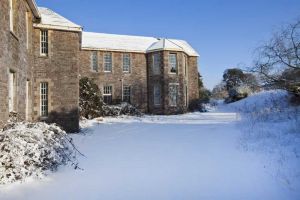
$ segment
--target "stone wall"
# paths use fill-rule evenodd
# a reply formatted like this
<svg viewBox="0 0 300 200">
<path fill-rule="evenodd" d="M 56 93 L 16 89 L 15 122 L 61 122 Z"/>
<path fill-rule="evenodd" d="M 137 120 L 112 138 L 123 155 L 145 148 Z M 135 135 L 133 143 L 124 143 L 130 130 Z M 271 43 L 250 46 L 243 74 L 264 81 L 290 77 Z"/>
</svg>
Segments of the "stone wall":
<svg viewBox="0 0 300 200">
<path fill-rule="evenodd" d="M 35 28 L 33 37 L 34 43 L 34 113 L 34 120 L 40 120 L 52 123 L 56 123 L 63 127 L 68 132 L 77 132 L 79 129 L 79 113 L 78 109 L 79 101 L 79 67 L 78 62 L 80 47 L 80 32 L 72 32 L 56 30 L 48 30 L 49 52 L 47 56 L 40 56 L 40 29 Z M 49 88 L 48 96 L 49 100 L 48 106 L 49 108 L 49 116 L 45 118 L 41 118 L 40 103 L 40 82 L 48 82 Z"/>
<path fill-rule="evenodd" d="M 138 108 L 144 112 L 147 112 L 147 99 L 148 101 L 147 92 L 147 77 L 146 58 L 145 54 L 139 53 L 130 53 L 131 63 L 131 68 L 130 73 L 123 72 L 123 52 L 108 52 L 112 54 L 112 72 L 104 72 L 104 67 L 103 63 L 104 55 L 105 51 L 97 51 L 98 63 L 98 72 L 92 70 L 92 63 L 91 58 L 93 51 L 89 50 L 82 50 L 80 53 L 79 65 L 80 67 L 80 77 L 87 77 L 92 78 L 101 90 L 102 91 L 104 85 L 109 85 L 113 86 L 113 102 L 118 103 L 122 101 L 122 84 L 124 85 L 131 86 L 131 103 Z"/>
<path fill-rule="evenodd" d="M 13 110 L 19 113 L 22 119 L 26 119 L 26 81 L 32 82 L 32 78 L 31 69 L 33 64 L 32 47 L 31 42 L 32 22 L 34 18 L 28 5 L 26 0 L 13 0 L 14 20 L 13 31 L 10 31 L 9 2 L 10 1 L 1 0 L 0 13 L 0 33 L 1 37 L 0 44 L 0 126 L 7 121 L 9 113 L 8 104 L 8 75 L 10 71 L 15 74 L 14 95 L 14 103 Z M 28 31 L 29 39 L 27 48 L 27 32 L 26 25 L 28 22 L 29 32 Z M 31 119 L 31 107 L 29 106 L 27 119 Z M 29 88 L 29 102 L 31 95 L 31 88 Z M 28 18 L 26 18 L 26 11 L 28 14 Z M 27 104 L 31 105 L 31 103 Z"/>
</svg>

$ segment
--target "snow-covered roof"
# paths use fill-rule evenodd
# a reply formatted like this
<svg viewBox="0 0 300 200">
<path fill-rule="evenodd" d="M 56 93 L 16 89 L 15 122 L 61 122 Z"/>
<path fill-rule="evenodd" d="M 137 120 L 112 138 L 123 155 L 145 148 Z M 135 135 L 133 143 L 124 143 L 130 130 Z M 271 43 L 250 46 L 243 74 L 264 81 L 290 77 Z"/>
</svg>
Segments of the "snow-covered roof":
<svg viewBox="0 0 300 200">
<path fill-rule="evenodd" d="M 42 7 L 38 7 L 39 11 L 41 15 L 41 19 L 40 23 L 36 23 L 35 26 L 36 27 L 46 28 L 63 30 L 74 31 L 82 31 L 82 30 L 81 26 L 74 23 L 55 12 L 50 9 Z"/>
<path fill-rule="evenodd" d="M 83 32 L 82 37 L 82 48 L 84 49 L 103 50 L 116 51 L 139 52 L 144 53 L 157 51 L 164 50 L 178 51 L 182 51 L 186 53 L 190 56 L 199 56 L 197 52 L 185 41 L 181 40 L 167 39 L 159 39 L 152 37 L 135 36 L 100 33 L 87 32 Z"/>
</svg>

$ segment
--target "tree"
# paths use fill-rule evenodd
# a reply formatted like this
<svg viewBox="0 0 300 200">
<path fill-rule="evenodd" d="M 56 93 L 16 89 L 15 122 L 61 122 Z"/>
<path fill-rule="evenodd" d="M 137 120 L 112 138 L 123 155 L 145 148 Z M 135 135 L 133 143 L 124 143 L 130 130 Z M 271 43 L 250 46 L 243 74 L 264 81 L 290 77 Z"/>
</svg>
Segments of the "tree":
<svg viewBox="0 0 300 200">
<path fill-rule="evenodd" d="M 211 96 L 214 99 L 224 99 L 228 97 L 228 91 L 227 91 L 225 83 L 222 81 L 213 88 Z"/>
<path fill-rule="evenodd" d="M 295 93 L 300 87 L 300 83 L 299 76 L 291 76 L 291 74 L 300 74 L 300 19 L 294 23 L 286 26 L 282 29 L 275 33 L 271 39 L 256 50 L 256 58 L 254 61 L 254 66 L 250 68 L 251 71 L 260 74 L 262 78 L 264 85 L 274 86 L 277 88 L 281 88 Z"/>
<path fill-rule="evenodd" d="M 102 116 L 103 110 L 102 112 L 103 101 L 101 93 L 97 85 L 90 79 L 86 77 L 85 77 L 81 79 L 80 80 L 80 96 L 79 100 L 80 116 L 85 118 L 90 119 Z"/>
</svg>

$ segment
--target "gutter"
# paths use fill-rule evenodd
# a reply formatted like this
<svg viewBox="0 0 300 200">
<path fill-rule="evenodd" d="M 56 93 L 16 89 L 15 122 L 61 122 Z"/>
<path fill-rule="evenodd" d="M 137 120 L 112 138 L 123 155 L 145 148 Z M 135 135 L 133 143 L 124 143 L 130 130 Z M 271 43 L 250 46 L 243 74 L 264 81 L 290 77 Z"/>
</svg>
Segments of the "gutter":
<svg viewBox="0 0 300 200">
<path fill-rule="evenodd" d="M 36 18 L 39 19 L 41 18 L 41 16 L 38 10 L 37 5 L 35 1 L 36 0 L 27 0 L 27 2 L 28 4 L 31 9 L 31 10 Z"/>
</svg>

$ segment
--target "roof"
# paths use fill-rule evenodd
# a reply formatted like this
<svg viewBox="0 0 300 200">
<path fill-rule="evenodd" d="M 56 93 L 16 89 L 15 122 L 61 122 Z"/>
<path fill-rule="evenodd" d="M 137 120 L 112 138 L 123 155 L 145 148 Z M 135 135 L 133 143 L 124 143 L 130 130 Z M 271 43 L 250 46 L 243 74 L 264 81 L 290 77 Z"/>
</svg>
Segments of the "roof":
<svg viewBox="0 0 300 200">
<path fill-rule="evenodd" d="M 50 9 L 42 7 L 38 7 L 38 9 L 41 15 L 41 19 L 40 23 L 36 23 L 35 26 L 35 27 L 46 28 L 62 30 L 73 31 L 82 31 L 82 27 L 81 26 L 74 23 L 55 12 Z"/>
<path fill-rule="evenodd" d="M 32 12 L 36 18 L 40 18 L 41 17 L 35 1 L 36 0 L 27 0 L 27 2 Z"/>
<path fill-rule="evenodd" d="M 144 53 L 157 51 L 164 50 L 178 51 L 182 51 L 186 53 L 190 56 L 199 56 L 197 52 L 184 40 L 166 39 L 160 39 L 152 37 L 136 36 L 125 35 L 109 34 L 103 33 L 83 32 L 82 37 L 82 49 L 103 50 L 116 51 L 139 52 Z"/>
</svg>

